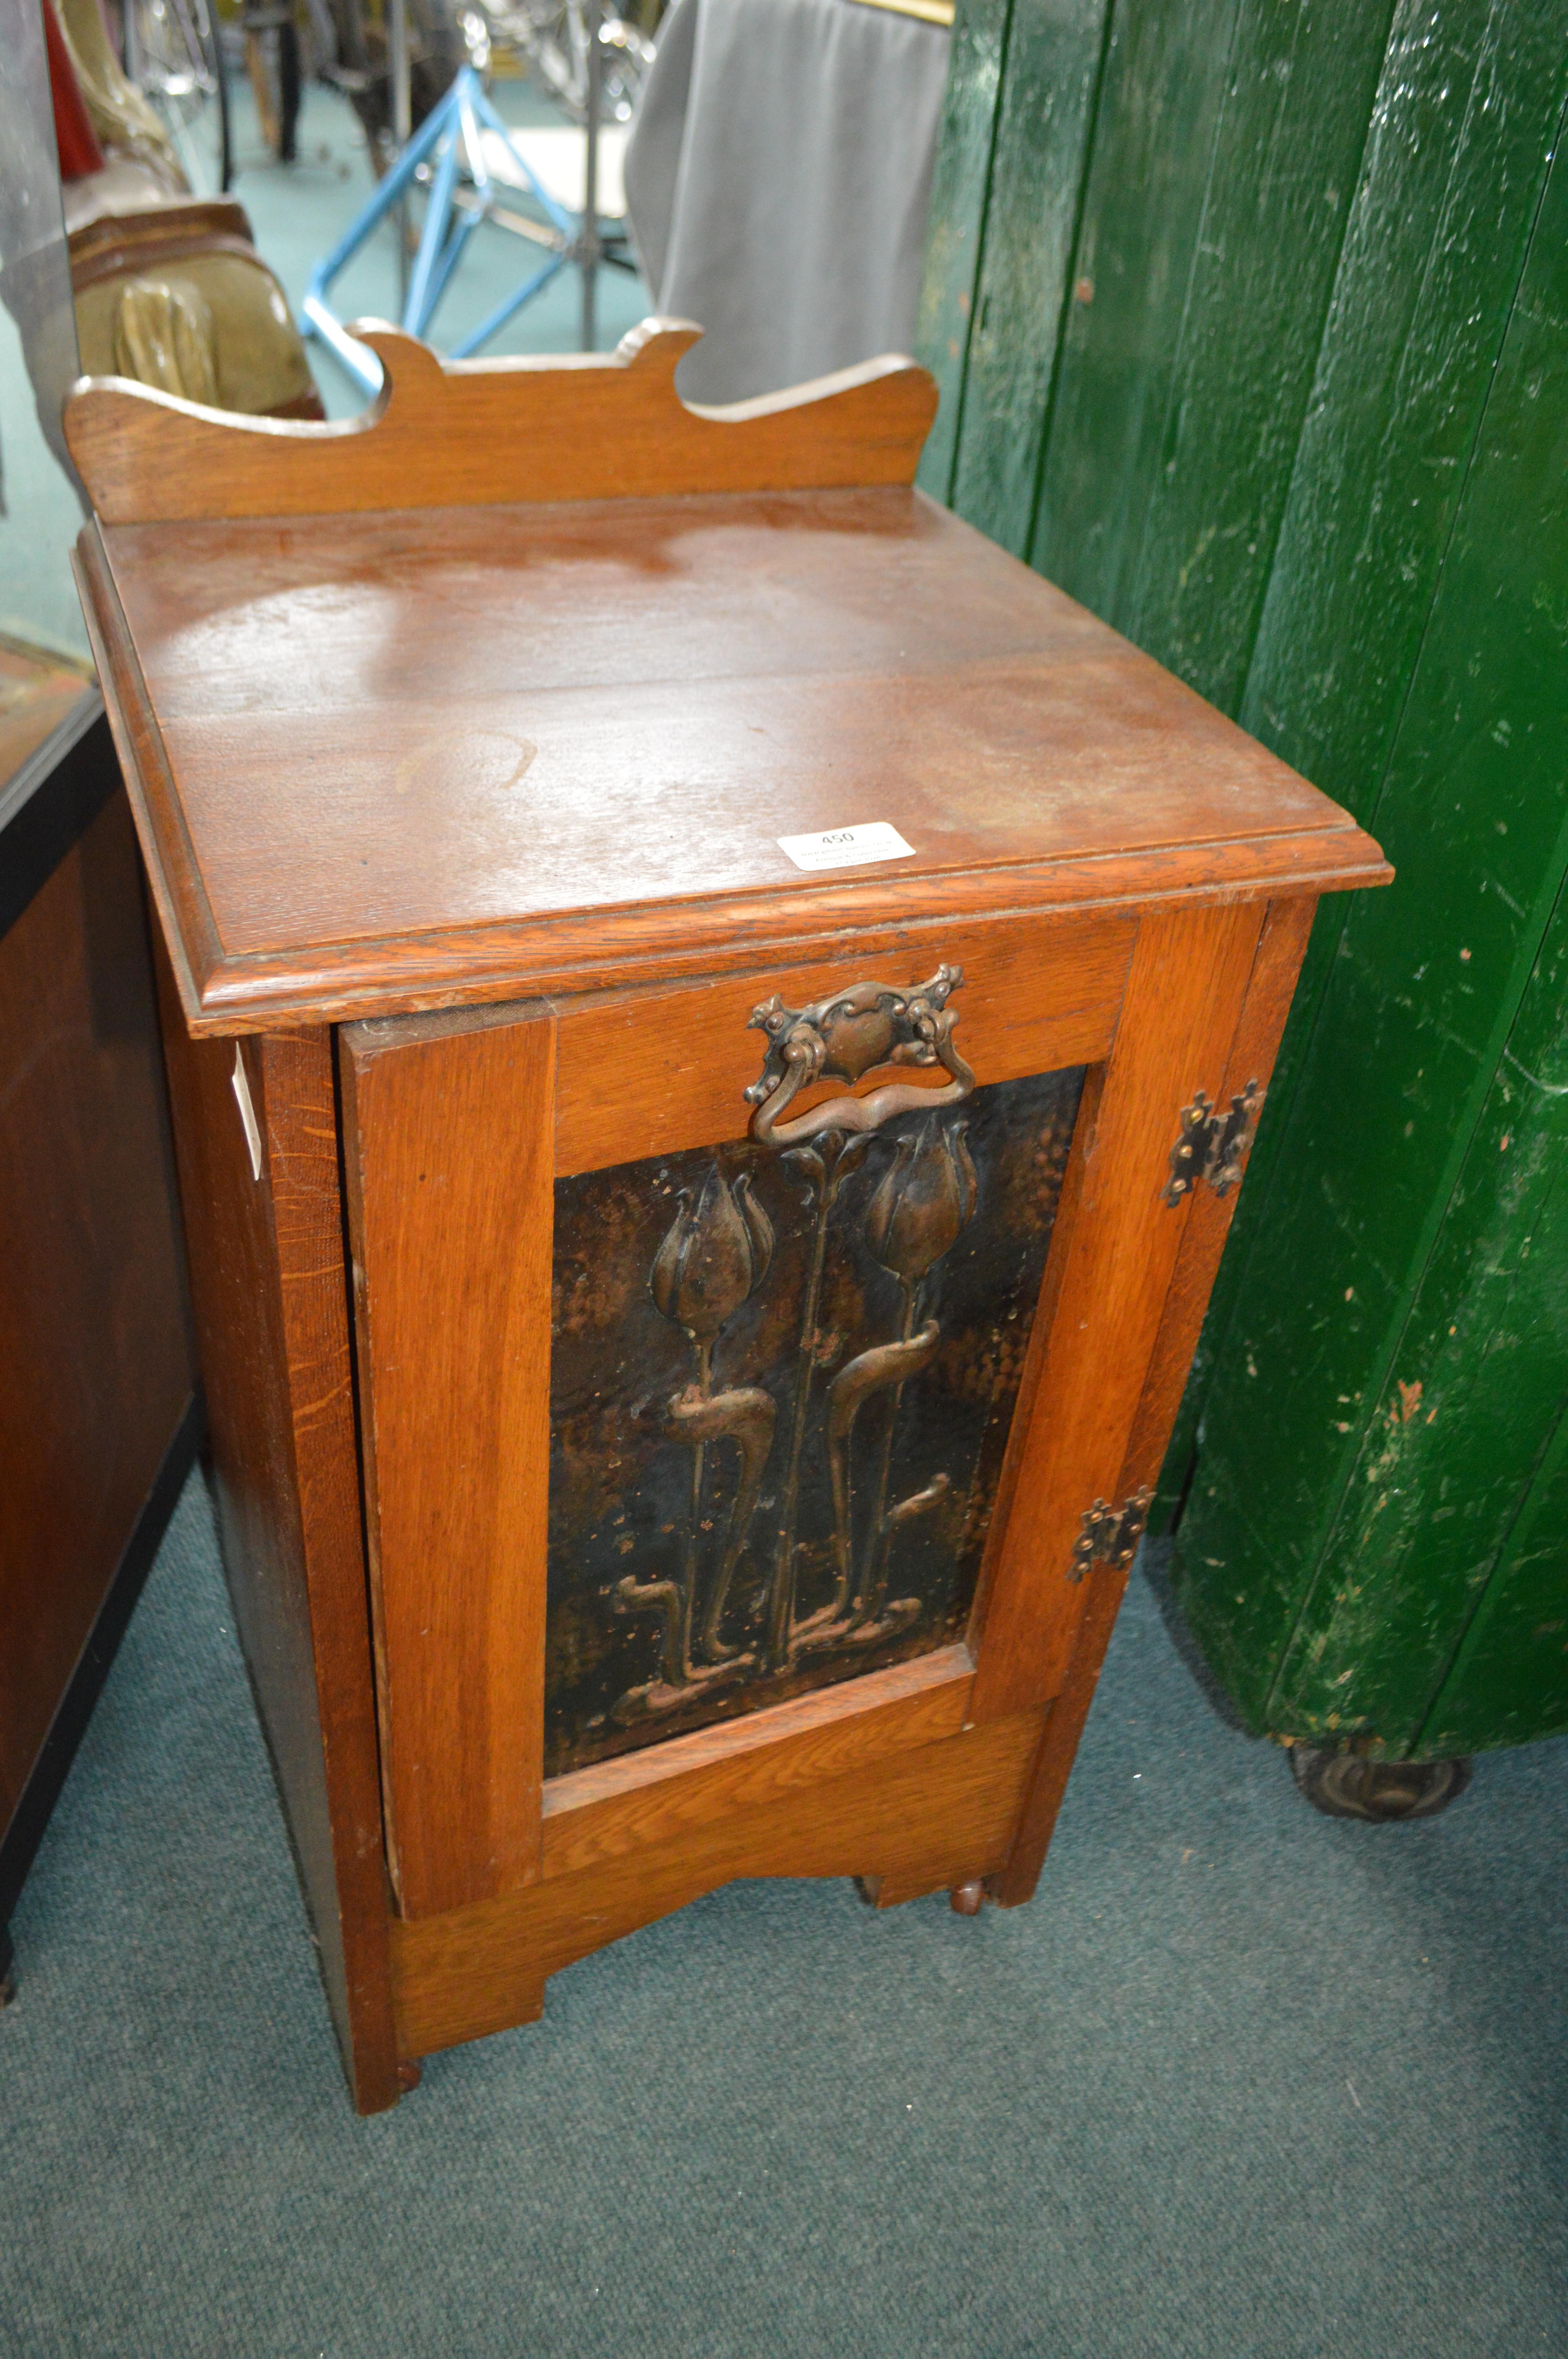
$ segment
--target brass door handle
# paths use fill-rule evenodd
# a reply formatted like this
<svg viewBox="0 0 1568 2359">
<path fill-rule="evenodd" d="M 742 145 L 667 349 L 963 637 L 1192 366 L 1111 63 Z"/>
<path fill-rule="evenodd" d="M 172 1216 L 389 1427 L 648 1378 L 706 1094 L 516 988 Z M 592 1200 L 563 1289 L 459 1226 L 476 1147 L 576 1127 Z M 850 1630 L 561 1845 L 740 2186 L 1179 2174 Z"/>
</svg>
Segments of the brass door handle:
<svg viewBox="0 0 1568 2359">
<path fill-rule="evenodd" d="M 743 1093 L 754 1109 L 751 1134 L 761 1144 L 790 1147 L 827 1132 L 873 1133 L 900 1113 L 932 1110 L 967 1099 L 975 1086 L 975 1075 L 953 1043 L 949 995 L 963 984 L 962 968 L 942 964 L 928 981 L 907 988 L 865 982 L 795 1011 L 777 994 L 753 1009 L 749 1025 L 769 1036 L 762 1074 Z M 947 1086 L 932 1090 L 904 1082 L 890 1082 L 861 1096 L 835 1097 L 788 1122 L 781 1120 L 801 1092 L 818 1080 L 836 1078 L 853 1083 L 881 1065 L 941 1067 L 950 1076 Z"/>
</svg>

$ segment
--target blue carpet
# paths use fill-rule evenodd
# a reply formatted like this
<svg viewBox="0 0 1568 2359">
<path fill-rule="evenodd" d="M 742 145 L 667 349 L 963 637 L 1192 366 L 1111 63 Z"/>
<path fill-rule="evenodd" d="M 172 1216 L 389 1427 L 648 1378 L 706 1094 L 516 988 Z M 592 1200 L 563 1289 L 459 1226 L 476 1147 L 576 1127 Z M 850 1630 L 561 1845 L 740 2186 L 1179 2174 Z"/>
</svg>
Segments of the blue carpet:
<svg viewBox="0 0 1568 2359">
<path fill-rule="evenodd" d="M 1568 2350 L 1563 2230 L 1565 1743 L 1490 1757 L 1447 1816 L 1405 1830 L 1327 1822 L 1296 1799 L 1281 1757 L 1220 1723 L 1172 1647 L 1147 1585 L 1134 1582 L 1035 1907 L 963 1922 L 940 1899 L 877 1916 L 844 1885 L 736 1885 L 553 1981 L 543 2024 L 429 2062 L 422 2088 L 390 2115 L 360 2123 L 345 2098 L 264 1753 L 227 1615 L 205 1492 L 188 1489 L 16 1919 L 21 1994 L 0 2019 L 0 2351 L 25 2359 L 615 2359 L 1161 2357 L 1513 2359 Z"/>
</svg>

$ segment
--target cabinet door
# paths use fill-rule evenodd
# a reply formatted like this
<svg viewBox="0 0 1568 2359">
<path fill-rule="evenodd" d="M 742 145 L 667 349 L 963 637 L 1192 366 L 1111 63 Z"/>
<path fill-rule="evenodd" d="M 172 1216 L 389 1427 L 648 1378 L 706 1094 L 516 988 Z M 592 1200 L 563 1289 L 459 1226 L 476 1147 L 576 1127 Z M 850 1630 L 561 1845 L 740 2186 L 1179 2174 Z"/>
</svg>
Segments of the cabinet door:
<svg viewBox="0 0 1568 2359">
<path fill-rule="evenodd" d="M 1112 1506 L 1187 1217 L 1161 1201 L 1180 1105 L 1197 1085 L 1218 1092 L 1260 928 L 1258 907 L 1172 917 L 962 921 L 911 943 L 875 936 L 832 962 L 780 959 L 742 976 L 346 1028 L 342 1065 L 387 1818 L 401 1910 L 415 1919 L 496 1897 L 552 1873 L 542 1830 L 554 1804 L 661 1777 L 702 1732 L 756 1746 L 818 1695 L 845 1715 L 884 1702 L 900 1679 L 954 1681 L 953 1726 L 1037 1715 L 1064 1680 L 1082 1596 L 1074 1550 L 1097 1497 Z"/>
</svg>

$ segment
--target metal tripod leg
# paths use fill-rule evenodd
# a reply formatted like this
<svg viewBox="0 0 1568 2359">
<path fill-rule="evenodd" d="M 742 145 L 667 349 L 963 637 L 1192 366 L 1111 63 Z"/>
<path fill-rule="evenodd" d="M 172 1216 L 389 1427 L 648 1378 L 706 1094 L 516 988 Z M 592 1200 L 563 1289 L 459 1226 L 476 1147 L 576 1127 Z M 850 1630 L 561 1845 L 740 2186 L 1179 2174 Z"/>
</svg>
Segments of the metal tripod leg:
<svg viewBox="0 0 1568 2359">
<path fill-rule="evenodd" d="M 333 281 L 388 214 L 400 206 L 422 167 L 430 162 L 433 175 L 420 245 L 405 302 L 402 325 L 410 334 L 424 334 L 469 239 L 493 202 L 493 189 L 482 153 L 480 125 L 502 138 L 528 192 L 552 224 L 558 245 L 544 264 L 454 350 L 459 356 L 473 352 L 578 253 L 579 231 L 573 216 L 545 190 L 486 97 L 475 70 L 466 66 L 334 247 L 312 269 L 301 310 L 306 331 L 321 338 L 351 375 L 368 392 L 379 391 L 382 371 L 373 353 L 354 340 L 327 299 Z M 479 201 L 470 207 L 454 203 L 459 167 L 466 156 Z"/>
</svg>

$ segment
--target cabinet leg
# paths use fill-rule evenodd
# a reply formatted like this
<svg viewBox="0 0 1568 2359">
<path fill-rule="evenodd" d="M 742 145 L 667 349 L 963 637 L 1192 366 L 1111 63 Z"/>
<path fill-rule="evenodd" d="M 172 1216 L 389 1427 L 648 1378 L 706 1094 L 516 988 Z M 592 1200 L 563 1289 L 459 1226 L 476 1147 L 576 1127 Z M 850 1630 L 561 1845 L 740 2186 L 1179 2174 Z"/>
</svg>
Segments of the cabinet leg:
<svg viewBox="0 0 1568 2359">
<path fill-rule="evenodd" d="M 1292 1773 L 1299 1791 L 1315 1809 L 1326 1815 L 1378 1822 L 1397 1822 L 1431 1816 L 1448 1807 L 1469 1784 L 1472 1764 L 1465 1756 L 1422 1762 L 1383 1761 L 1345 1750 L 1298 1744 L 1288 1748 Z"/>
<path fill-rule="evenodd" d="M 950 1905 L 954 1912 L 965 1917 L 974 1917 L 979 1915 L 985 1897 L 985 1884 L 982 1878 L 973 1878 L 950 1888 Z"/>
<path fill-rule="evenodd" d="M 1089 1710 L 1128 1577 L 1126 1569 L 1102 1565 L 1090 1573 L 1089 1591 L 1063 1690 L 1050 1707 L 1011 1855 L 1005 1868 L 990 1881 L 991 1897 L 1005 1908 L 1023 1904 L 1033 1897 Z"/>
</svg>

